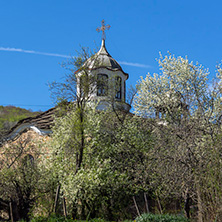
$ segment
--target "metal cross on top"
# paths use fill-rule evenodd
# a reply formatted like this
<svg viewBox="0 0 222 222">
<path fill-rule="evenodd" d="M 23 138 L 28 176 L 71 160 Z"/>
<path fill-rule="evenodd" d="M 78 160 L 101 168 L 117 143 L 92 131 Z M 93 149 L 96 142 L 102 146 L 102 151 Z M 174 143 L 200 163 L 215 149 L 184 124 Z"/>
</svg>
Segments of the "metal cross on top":
<svg viewBox="0 0 222 222">
<path fill-rule="evenodd" d="M 105 40 L 106 39 L 105 30 L 110 30 L 108 29 L 112 26 L 108 25 L 105 25 L 105 23 L 104 18 L 101 23 L 102 23 L 102 26 L 97 28 L 96 31 L 98 32 L 102 31 L 102 39 Z"/>
</svg>

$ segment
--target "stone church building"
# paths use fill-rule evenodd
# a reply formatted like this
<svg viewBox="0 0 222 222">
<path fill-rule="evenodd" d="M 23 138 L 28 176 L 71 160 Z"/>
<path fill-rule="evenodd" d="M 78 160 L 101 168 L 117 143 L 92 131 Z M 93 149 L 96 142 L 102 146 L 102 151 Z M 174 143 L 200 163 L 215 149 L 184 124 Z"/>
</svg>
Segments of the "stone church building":
<svg viewBox="0 0 222 222">
<path fill-rule="evenodd" d="M 103 36 L 101 46 L 98 52 L 87 60 L 85 62 L 82 67 L 74 73 L 76 81 L 75 83 L 76 87 L 75 94 L 76 92 L 76 98 L 81 98 L 87 95 L 86 105 L 93 106 L 98 110 L 103 110 L 114 109 L 126 113 L 128 113 L 131 107 L 130 105 L 126 103 L 126 80 L 128 79 L 129 75 L 123 71 L 122 67 L 119 64 L 108 52 L 105 45 L 105 37 L 104 32 L 107 26 L 105 26 L 103 20 L 101 30 L 103 32 Z M 27 162 L 32 163 L 44 154 L 48 154 L 47 141 L 51 139 L 52 129 L 55 117 L 57 115 L 58 107 L 54 107 L 33 117 L 26 118 L 21 120 L 4 135 L 0 137 L 0 147 L 1 151 L 0 160 L 0 170 L 9 169 L 15 170 L 19 165 Z M 0 221 L 3 216 L 2 212 L 9 212 L 10 208 L 8 200 L 4 200 L 0 196 Z M 85 71 L 89 78 L 94 80 L 86 89 L 83 85 Z M 78 100 L 69 102 L 75 104 Z"/>
<path fill-rule="evenodd" d="M 126 80 L 128 79 L 129 75 L 123 71 L 122 67 L 119 64 L 108 52 L 105 45 L 105 38 L 102 38 L 101 46 L 98 52 L 93 56 L 87 60 L 84 64 L 87 68 L 90 76 L 94 76 L 96 80 L 92 86 L 89 97 L 89 103 L 95 103 L 98 110 L 107 110 L 110 106 L 110 101 L 112 101 L 112 105 L 115 109 L 120 110 L 127 112 L 130 110 L 131 106 L 126 103 Z M 0 146 L 9 146 L 9 144 L 14 144 L 25 139 L 29 138 L 30 141 L 36 140 L 42 140 L 47 138 L 52 132 L 51 128 L 53 124 L 54 116 L 56 110 L 56 106 L 34 117 L 31 117 L 20 120 L 2 139 L 0 142 Z M 81 95 L 81 81 L 82 71 L 77 72 L 76 74 L 77 78 L 77 86 L 76 93 Z M 3 161 L 0 156 L 0 162 Z"/>
</svg>

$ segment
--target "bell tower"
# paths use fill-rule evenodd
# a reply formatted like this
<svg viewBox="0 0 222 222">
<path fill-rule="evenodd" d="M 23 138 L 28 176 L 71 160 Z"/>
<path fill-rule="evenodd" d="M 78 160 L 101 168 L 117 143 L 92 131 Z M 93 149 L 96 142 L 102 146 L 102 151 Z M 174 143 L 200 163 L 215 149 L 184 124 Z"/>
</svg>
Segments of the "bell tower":
<svg viewBox="0 0 222 222">
<path fill-rule="evenodd" d="M 110 26 L 105 24 L 103 19 L 101 28 L 97 28 L 97 32 L 102 31 L 102 41 L 101 46 L 98 52 L 87 60 L 84 65 L 88 71 L 90 76 L 94 76 L 95 82 L 91 88 L 89 97 L 91 102 L 95 102 L 97 110 L 106 110 L 111 106 L 117 109 L 126 111 L 130 110 L 131 106 L 125 102 L 126 96 L 126 80 L 128 79 L 129 75 L 123 71 L 121 66 L 119 64 L 108 52 L 105 45 L 105 30 L 110 28 Z M 80 85 L 82 84 L 77 84 L 77 92 L 81 92 Z"/>
</svg>

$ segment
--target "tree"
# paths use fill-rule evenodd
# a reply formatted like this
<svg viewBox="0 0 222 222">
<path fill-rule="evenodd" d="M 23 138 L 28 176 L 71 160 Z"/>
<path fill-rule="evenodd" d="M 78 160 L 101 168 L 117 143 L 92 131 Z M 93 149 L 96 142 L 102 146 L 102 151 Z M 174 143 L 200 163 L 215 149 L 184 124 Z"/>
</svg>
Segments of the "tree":
<svg viewBox="0 0 222 222">
<path fill-rule="evenodd" d="M 110 110 L 100 111 L 96 109 L 96 102 L 92 104 L 90 96 L 99 86 L 103 94 L 105 90 L 103 82 L 107 80 L 99 77 L 99 79 L 92 75 L 91 70 L 86 66 L 89 54 L 84 50 L 80 58 L 75 58 L 71 64 L 70 72 L 66 77 L 64 83 L 56 83 L 52 85 L 52 89 L 56 91 L 55 95 L 59 98 L 60 105 L 65 104 L 65 106 L 59 106 L 53 129 L 52 139 L 49 144 L 50 153 L 52 154 L 49 161 L 51 166 L 54 171 L 54 175 L 61 187 L 61 189 L 68 205 L 68 209 L 72 212 L 73 216 L 83 218 L 101 216 L 111 219 L 122 217 L 126 214 L 126 207 L 134 194 L 145 188 L 145 184 L 148 176 L 146 172 L 147 164 L 144 164 L 151 142 L 151 136 L 144 138 L 139 129 L 141 125 L 140 120 L 126 112 L 117 110 L 112 103 L 114 103 L 113 94 L 105 98 L 111 103 Z M 118 209 L 122 209 L 122 213 L 116 214 Z M 146 133 L 147 136 L 149 129 L 146 124 Z M 94 62 L 94 69 L 98 62 Z M 132 91 L 132 95 L 136 94 Z"/>
<path fill-rule="evenodd" d="M 60 184 L 68 205 L 68 209 L 73 211 L 73 216 L 82 218 L 91 217 L 104 217 L 112 220 L 126 216 L 126 210 L 134 195 L 141 191 L 151 190 L 151 187 L 147 188 L 147 183 L 152 175 L 149 164 L 149 151 L 153 142 L 151 134 L 149 136 L 150 129 L 147 123 L 142 123 L 141 119 L 131 114 L 125 117 L 124 113 L 118 112 L 118 116 L 113 112 L 108 110 L 104 111 L 99 111 L 94 109 L 88 108 L 85 115 L 84 130 L 85 139 L 84 144 L 84 153 L 81 168 L 76 172 L 75 168 L 76 164 L 76 154 L 78 151 L 78 120 L 76 117 L 75 110 L 70 110 L 70 112 L 64 116 L 57 119 L 50 144 L 51 151 L 52 155 L 50 159 L 51 165 Z"/>
<path fill-rule="evenodd" d="M 174 195 L 178 198 L 185 196 L 185 208 L 188 218 L 190 215 L 190 199 L 198 205 L 198 221 L 208 221 L 217 216 L 219 208 L 219 202 L 210 213 L 207 207 L 217 201 L 221 202 L 219 189 L 213 196 L 210 190 L 217 187 L 211 183 L 216 179 L 212 173 L 215 164 L 221 167 L 220 158 L 214 155 L 215 151 L 221 154 L 219 147 L 218 137 L 221 135 L 221 90 L 217 79 L 214 84 L 209 85 L 208 80 L 209 72 L 197 63 L 189 62 L 187 58 L 177 57 L 171 55 L 163 57 L 160 55 L 159 63 L 161 74 L 148 74 L 145 79 L 141 79 L 138 88 L 138 94 L 135 101 L 135 109 L 137 114 L 147 118 L 156 118 L 153 125 L 158 142 L 155 147 L 156 150 L 154 163 L 159 182 L 159 188 L 166 196 Z M 220 179 L 217 183 L 217 186 L 221 183 Z M 218 72 L 220 75 L 221 71 L 218 67 Z M 220 178 L 220 173 L 215 177 Z"/>
<path fill-rule="evenodd" d="M 1 147 L 0 166 L 0 197 L 1 195 L 0 204 L 0 209 L 7 214 L 9 218 L 13 217 L 14 222 L 22 219 L 29 220 L 30 215 L 33 211 L 33 209 L 38 201 L 44 196 L 48 196 L 48 194 L 52 188 L 52 183 L 51 178 L 47 169 L 43 161 L 43 157 L 46 153 L 45 154 L 45 149 L 40 142 L 35 136 L 33 132 L 30 131 L 25 133 L 19 138 L 18 137 L 15 141 L 11 141 Z"/>
<path fill-rule="evenodd" d="M 99 62 L 97 59 L 96 55 L 92 55 L 88 48 L 82 48 L 82 49 L 78 56 L 73 58 L 67 63 L 62 65 L 68 72 L 65 77 L 65 81 L 61 83 L 62 82 L 54 82 L 48 86 L 50 86 L 51 94 L 54 99 L 59 106 L 59 112 L 58 116 L 62 116 L 73 121 L 73 124 L 69 125 L 69 132 L 65 132 L 69 135 L 74 135 L 72 140 L 73 144 L 69 143 L 71 149 L 74 147 L 75 152 L 74 157 L 75 155 L 76 173 L 81 167 L 83 158 L 83 154 L 85 146 L 85 134 L 84 130 L 86 125 L 85 124 L 85 118 L 88 106 L 97 104 L 91 103 L 91 95 L 96 91 L 97 77 L 92 74 L 92 70 L 96 68 Z M 92 61 L 94 62 L 90 63 L 91 67 L 89 69 L 89 62 Z M 56 127 L 55 125 L 54 131 L 56 131 Z M 74 112 L 70 112 L 71 109 Z"/>
</svg>

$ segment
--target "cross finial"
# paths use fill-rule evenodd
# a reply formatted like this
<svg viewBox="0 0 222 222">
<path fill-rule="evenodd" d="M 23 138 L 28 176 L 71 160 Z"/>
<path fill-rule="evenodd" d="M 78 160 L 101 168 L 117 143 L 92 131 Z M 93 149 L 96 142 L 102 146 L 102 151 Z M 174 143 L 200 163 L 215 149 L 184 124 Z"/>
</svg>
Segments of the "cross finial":
<svg viewBox="0 0 222 222">
<path fill-rule="evenodd" d="M 102 39 L 105 40 L 106 39 L 105 30 L 110 30 L 108 29 L 112 26 L 108 25 L 105 25 L 105 23 L 104 18 L 101 23 L 102 23 L 102 26 L 97 28 L 96 31 L 98 32 L 102 31 Z"/>
</svg>

